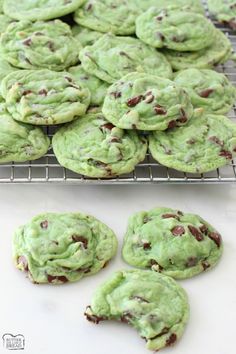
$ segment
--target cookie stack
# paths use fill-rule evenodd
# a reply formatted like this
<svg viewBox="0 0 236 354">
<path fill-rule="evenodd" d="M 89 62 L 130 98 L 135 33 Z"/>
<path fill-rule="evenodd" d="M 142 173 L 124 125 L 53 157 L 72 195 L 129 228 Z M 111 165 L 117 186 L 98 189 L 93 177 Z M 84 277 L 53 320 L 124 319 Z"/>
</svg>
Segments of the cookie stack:
<svg viewBox="0 0 236 354">
<path fill-rule="evenodd" d="M 17 3 L 13 0 L 4 0 L 1 9 L 3 17 L 0 42 L 0 69 L 1 119 L 13 122 L 0 129 L 0 136 L 5 136 L 0 147 L 0 162 L 33 160 L 45 154 L 49 146 L 49 140 L 38 126 L 68 123 L 57 131 L 52 140 L 53 151 L 61 165 L 80 174 L 95 178 L 110 178 L 133 171 L 136 165 L 145 158 L 148 146 L 153 157 L 165 166 L 192 173 L 202 173 L 224 165 L 231 160 L 236 152 L 236 127 L 225 115 L 232 107 L 236 97 L 236 90 L 224 75 L 211 70 L 214 65 L 225 62 L 231 57 L 232 49 L 229 40 L 204 15 L 204 11 L 199 0 L 158 1 L 118 0 L 87 1 L 83 0 L 37 1 L 24 0 Z M 36 148 L 36 142 L 20 135 L 21 129 L 33 131 L 41 148 Z M 18 141 L 16 147 L 12 149 L 12 141 Z"/>
</svg>

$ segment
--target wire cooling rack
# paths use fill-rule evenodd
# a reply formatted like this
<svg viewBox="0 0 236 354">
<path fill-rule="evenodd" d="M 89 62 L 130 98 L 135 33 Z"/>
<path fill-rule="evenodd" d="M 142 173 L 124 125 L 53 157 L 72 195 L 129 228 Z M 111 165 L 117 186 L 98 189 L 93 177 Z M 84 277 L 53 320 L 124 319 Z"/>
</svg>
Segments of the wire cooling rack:
<svg viewBox="0 0 236 354">
<path fill-rule="evenodd" d="M 79 184 L 151 184 L 159 183 L 178 184 L 190 184 L 188 183 L 198 184 L 229 183 L 236 182 L 236 159 L 232 160 L 230 164 L 224 167 L 220 168 L 208 173 L 200 174 L 195 174 L 183 173 L 163 166 L 159 164 L 147 153 L 145 160 L 136 166 L 135 170 L 131 174 L 124 175 L 111 179 L 92 179 L 82 175 L 77 174 L 60 166 L 51 148 L 48 153 L 40 159 L 35 161 L 30 161 L 27 163 L 10 163 L 0 165 L 0 183 L 18 183 L 24 183 Z M 225 64 L 217 67 L 218 72 L 223 72 L 236 86 L 236 64 L 230 61 Z M 236 32 L 235 34 L 227 28 L 214 23 L 219 28 L 228 36 L 232 43 L 233 47 L 236 52 Z M 236 123 L 236 104 L 228 116 Z M 52 137 L 56 127 L 46 127 L 46 131 L 49 137 Z M 208 13 L 206 7 L 206 13 Z"/>
</svg>

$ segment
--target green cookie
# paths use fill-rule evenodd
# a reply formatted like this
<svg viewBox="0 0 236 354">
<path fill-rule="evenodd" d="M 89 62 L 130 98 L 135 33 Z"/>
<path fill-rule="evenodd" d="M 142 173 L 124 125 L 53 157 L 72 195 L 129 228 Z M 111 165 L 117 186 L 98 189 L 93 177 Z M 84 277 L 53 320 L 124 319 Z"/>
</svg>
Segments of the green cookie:
<svg viewBox="0 0 236 354">
<path fill-rule="evenodd" d="M 79 61 L 79 52 L 82 47 L 79 44 L 73 37 L 70 27 L 65 23 L 59 20 L 55 20 L 53 21 L 45 22 L 41 21 L 35 22 L 25 21 L 15 22 L 8 26 L 6 32 L 2 34 L 0 41 L 0 53 L 10 64 L 16 67 L 26 69 L 38 69 L 43 68 L 57 71 L 61 71 L 75 64 Z"/>
<path fill-rule="evenodd" d="M 186 12 L 182 10 L 169 10 L 167 9 L 161 10 L 155 7 L 151 7 L 150 9 L 138 17 L 136 21 L 136 31 L 137 37 L 147 44 L 157 48 L 167 48 L 178 51 L 197 51 L 210 46 L 214 40 L 215 27 L 207 18 L 200 14 L 191 12 Z"/>
<path fill-rule="evenodd" d="M 235 0 L 207 0 L 208 6 L 209 11 L 211 15 L 221 22 L 228 24 L 231 28 L 235 30 L 236 28 L 236 4 Z"/>
<path fill-rule="evenodd" d="M 147 147 L 146 139 L 138 136 L 136 132 L 132 131 L 128 132 L 122 130 L 114 126 L 106 120 L 102 113 L 96 114 L 88 114 L 74 122 L 61 128 L 53 137 L 52 143 L 54 152 L 60 164 L 65 167 L 75 172 L 88 176 L 98 178 L 110 178 L 115 176 L 133 171 L 136 165 L 145 158 Z"/>
<path fill-rule="evenodd" d="M 148 74 L 136 73 L 132 73 L 125 76 L 108 88 L 107 93 L 102 110 L 107 119 L 120 128 L 127 129 L 150 130 L 163 130 L 175 126 L 180 126 L 186 123 L 190 119 L 193 114 L 193 108 L 188 95 L 183 89 L 170 80 Z"/>
<path fill-rule="evenodd" d="M 185 126 L 178 128 L 170 129 L 165 132 L 154 132 L 149 139 L 149 148 L 152 155 L 157 161 L 165 166 L 184 172 L 195 173 L 202 173 L 210 171 L 225 165 L 231 161 L 236 152 L 236 125 L 228 118 L 223 116 L 210 114 L 204 114 L 200 116 L 195 115 Z"/>
<path fill-rule="evenodd" d="M 92 46 L 88 46 L 82 49 L 80 53 L 80 59 L 84 70 L 96 76 L 105 82 L 112 83 L 119 79 L 123 76 L 131 72 L 138 72 L 147 73 L 168 78 L 172 78 L 172 71 L 169 63 L 163 55 L 152 48 L 143 43 L 138 39 L 130 37 L 117 37 L 111 34 L 106 34 L 93 44 Z"/>
<path fill-rule="evenodd" d="M 91 304 L 86 310 L 85 315 L 89 321 L 97 324 L 101 321 L 108 320 L 117 320 L 133 326 L 138 332 L 141 337 L 146 340 L 146 347 L 151 350 L 157 351 L 162 348 L 174 344 L 182 335 L 189 317 L 189 308 L 187 296 L 183 288 L 171 278 L 151 271 L 137 270 L 124 270 L 114 273 L 112 277 L 97 289 L 93 296 Z"/>
<path fill-rule="evenodd" d="M 55 72 L 46 70 L 20 70 L 10 73 L 2 80 L 1 87 L 1 93 L 6 101 L 8 111 L 12 114 L 13 118 L 17 120 L 38 125 L 47 125 L 58 124 L 71 121 L 85 113 L 90 102 L 90 93 L 88 89 L 83 86 L 81 82 L 75 80 L 69 73 L 63 72 Z"/>
<path fill-rule="evenodd" d="M 18 162 L 25 162 L 29 160 L 34 160 L 39 158 L 46 154 L 49 147 L 50 142 L 48 138 L 41 129 L 32 126 L 17 122 L 9 115 L 5 109 L 5 105 L 1 103 L 0 108 L 0 163 L 4 163 L 13 161 Z"/>
<path fill-rule="evenodd" d="M 201 0 L 149 0 L 132 0 L 133 3 L 136 3 L 136 6 L 145 11 L 149 9 L 150 7 L 154 6 L 160 10 L 168 8 L 169 9 L 191 10 L 191 12 L 201 13 L 203 14 L 205 13 Z"/>
<path fill-rule="evenodd" d="M 3 14 L 0 14 L 0 35 L 5 32 L 9 24 L 13 22 L 14 20 L 8 16 Z"/>
<path fill-rule="evenodd" d="M 217 29 L 215 31 L 215 39 L 213 43 L 210 47 L 194 52 L 179 52 L 172 50 L 167 49 L 163 50 L 163 52 L 174 70 L 182 70 L 192 68 L 200 68 L 198 69 L 211 68 L 218 64 L 227 62 L 232 54 L 232 48 L 231 43 L 224 33 Z"/>
<path fill-rule="evenodd" d="M 105 33 L 110 32 L 119 35 L 129 35 L 135 33 L 135 20 L 139 13 L 139 9 L 133 2 L 133 0 L 95 0 L 91 1 L 87 1 L 83 7 L 78 9 L 75 13 L 74 17 L 74 21 L 83 26 L 91 29 L 97 31 Z"/>
<path fill-rule="evenodd" d="M 77 281 L 85 276 L 94 274 L 101 270 L 116 253 L 117 249 L 117 240 L 113 231 L 100 221 L 91 216 L 80 213 L 45 213 L 36 216 L 26 224 L 18 228 L 15 233 L 13 243 L 13 256 L 17 268 L 27 273 L 30 280 L 35 283 L 47 283 L 58 284 Z"/>
<path fill-rule="evenodd" d="M 48 20 L 63 16 L 73 12 L 86 1 L 84 0 L 21 0 L 15 1 L 17 0 L 4 0 L 3 7 L 5 15 L 6 13 L 10 17 L 20 20 L 30 20 L 34 21 L 41 20 Z"/>
<path fill-rule="evenodd" d="M 95 31 L 82 27 L 78 25 L 74 25 L 72 28 L 72 33 L 74 37 L 79 43 L 79 45 L 81 45 L 84 47 L 92 45 L 100 38 L 103 36 L 103 33 Z"/>
<path fill-rule="evenodd" d="M 102 81 L 95 76 L 87 73 L 83 69 L 81 65 L 77 65 L 79 66 L 72 67 L 68 70 L 70 74 L 74 77 L 75 81 L 80 81 L 84 83 L 84 84 L 89 90 L 91 94 L 91 100 L 90 105 L 93 106 L 98 106 L 102 105 L 108 88 L 109 86 L 107 83 Z"/>
<path fill-rule="evenodd" d="M 174 79 L 175 83 L 186 90 L 190 97 L 192 103 L 195 108 L 203 107 L 205 112 L 220 114 L 224 114 L 229 112 L 235 102 L 236 98 L 236 89 L 231 83 L 225 75 L 212 70 L 203 69 L 201 70 L 193 68 L 178 72 Z"/>
<path fill-rule="evenodd" d="M 153 270 L 177 279 L 182 279 L 189 278 L 206 270 L 214 266 L 220 259 L 223 249 L 221 238 L 220 234 L 207 222 L 197 215 L 191 214 L 185 214 L 180 211 L 167 208 L 156 208 L 144 213 L 144 211 L 136 213 L 130 217 L 124 241 L 122 253 L 125 261 L 132 266 L 143 268 L 149 268 Z"/>
</svg>

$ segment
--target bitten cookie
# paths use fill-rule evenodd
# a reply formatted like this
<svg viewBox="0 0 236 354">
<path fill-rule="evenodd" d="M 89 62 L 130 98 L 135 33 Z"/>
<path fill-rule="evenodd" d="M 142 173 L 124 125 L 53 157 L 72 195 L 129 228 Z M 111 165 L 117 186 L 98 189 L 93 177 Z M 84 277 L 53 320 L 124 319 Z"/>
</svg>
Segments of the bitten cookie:
<svg viewBox="0 0 236 354">
<path fill-rule="evenodd" d="M 74 12 L 80 5 L 81 7 L 86 0 L 22 0 L 18 1 L 14 0 L 4 0 L 3 7 L 4 13 L 13 18 L 19 20 L 30 20 L 34 21 L 41 20 L 48 20 L 63 16 L 70 13 Z"/>
<path fill-rule="evenodd" d="M 134 170 L 136 164 L 144 159 L 147 149 L 147 143 L 145 138 L 141 137 L 134 131 L 125 131 L 116 127 L 105 119 L 102 113 L 96 114 L 88 114 L 74 122 L 63 127 L 53 136 L 52 144 L 54 152 L 60 164 L 68 169 L 87 176 L 99 178 L 110 178 L 121 174 L 128 173 Z"/>
<path fill-rule="evenodd" d="M 21 123 L 15 121 L 6 110 L 4 104 L 0 104 L 0 163 L 4 163 L 13 161 L 16 162 L 24 162 L 37 159 L 41 157 L 47 153 L 50 143 L 49 138 L 45 135 L 41 129 L 28 125 Z"/>
<path fill-rule="evenodd" d="M 189 307 L 186 293 L 182 287 L 171 278 L 151 271 L 137 270 L 124 270 L 117 272 L 101 286 L 95 292 L 91 302 L 91 306 L 88 306 L 85 313 L 87 320 L 97 324 L 101 321 L 110 320 L 114 320 L 121 321 L 134 327 L 142 338 L 146 340 L 146 347 L 151 350 L 157 351 L 164 347 L 172 345 L 182 336 L 189 316 Z"/>
<path fill-rule="evenodd" d="M 204 49 L 198 51 L 192 52 L 178 52 L 173 50 L 167 49 L 163 50 L 163 52 L 170 63 L 173 69 L 177 71 L 192 68 L 197 68 L 201 69 L 214 67 L 215 65 L 227 62 L 230 58 L 233 51 L 231 43 L 224 33 L 217 29 L 216 28 L 214 36 L 215 36 L 214 41 L 212 45 Z"/>
<path fill-rule="evenodd" d="M 236 98 L 236 89 L 231 83 L 225 75 L 212 70 L 205 69 L 200 70 L 194 68 L 188 69 L 178 72 L 175 77 L 174 82 L 181 87 L 184 88 L 189 95 L 193 106 L 197 108 L 202 107 L 205 112 L 220 114 L 224 114 L 229 112 L 235 102 Z"/>
<path fill-rule="evenodd" d="M 153 132 L 149 138 L 149 148 L 152 155 L 157 161 L 165 166 L 184 172 L 195 173 L 202 173 L 214 170 L 229 163 L 236 154 L 236 125 L 228 118 L 220 115 L 206 114 L 199 116 L 195 115 L 185 126 L 177 128 L 170 129 L 164 132 Z"/>
<path fill-rule="evenodd" d="M 92 0 L 85 3 L 83 7 L 79 8 L 75 13 L 74 18 L 75 22 L 83 26 L 99 32 L 110 32 L 117 35 L 130 35 L 135 33 L 135 20 L 139 13 L 139 6 L 136 6 L 133 0 Z"/>
<path fill-rule="evenodd" d="M 1 82 L 1 93 L 6 101 L 7 109 L 16 120 L 37 125 L 47 125 L 58 124 L 71 121 L 81 115 L 85 113 L 90 102 L 90 92 L 82 83 L 74 80 L 73 76 L 68 73 L 62 72 L 55 72 L 46 70 L 18 70 L 7 75 Z"/>
<path fill-rule="evenodd" d="M 200 14 L 191 12 L 186 12 L 182 10 L 171 10 L 167 9 L 161 10 L 155 7 L 151 7 L 137 18 L 136 23 L 136 31 L 137 37 L 147 44 L 157 48 L 161 48 L 165 47 L 177 51 L 197 51 L 209 46 L 213 43 L 215 27 L 207 18 Z"/>
<path fill-rule="evenodd" d="M 193 114 L 193 108 L 188 95 L 183 89 L 170 80 L 148 74 L 136 73 L 132 73 L 123 77 L 118 81 L 109 87 L 102 110 L 106 118 L 115 125 L 120 128 L 127 129 L 150 130 L 164 130 L 170 127 L 179 126 L 186 124 Z"/>
<path fill-rule="evenodd" d="M 112 83 L 119 79 L 123 76 L 134 71 L 160 76 L 167 78 L 172 77 L 172 71 L 169 63 L 163 54 L 159 53 L 155 49 L 148 46 L 136 38 L 128 37 L 117 37 L 111 34 L 106 34 L 98 40 L 91 46 L 87 46 L 81 50 L 80 55 L 81 64 L 85 71 L 96 76 L 105 82 Z"/>
<path fill-rule="evenodd" d="M 208 223 L 199 216 L 194 214 L 189 214 L 168 208 L 155 208 L 147 212 L 142 211 L 136 213 L 129 218 L 128 226 L 124 240 L 122 254 L 124 259 L 128 264 L 142 268 L 149 268 L 153 270 L 177 279 L 182 279 L 189 278 L 213 267 L 219 260 L 221 256 L 223 248 L 221 237 L 219 233 Z"/>
<path fill-rule="evenodd" d="M 68 67 L 76 64 L 79 60 L 79 52 L 82 47 L 79 44 L 74 38 L 69 26 L 65 23 L 59 20 L 45 22 L 41 21 L 34 22 L 26 21 L 15 22 L 8 26 L 6 30 L 1 37 L 0 42 L 0 53 L 10 64 L 16 67 L 26 69 L 38 69 L 43 68 L 58 71 L 62 71 Z"/>
<path fill-rule="evenodd" d="M 85 276 L 94 274 L 106 266 L 107 262 L 115 255 L 117 248 L 117 240 L 112 230 L 100 221 L 91 216 L 80 213 L 45 213 L 34 217 L 31 221 L 17 229 L 14 236 L 13 245 L 13 256 L 17 268 L 26 272 L 30 280 L 35 283 L 46 283 L 59 284 L 67 282 L 73 282 L 78 280 Z"/>
</svg>

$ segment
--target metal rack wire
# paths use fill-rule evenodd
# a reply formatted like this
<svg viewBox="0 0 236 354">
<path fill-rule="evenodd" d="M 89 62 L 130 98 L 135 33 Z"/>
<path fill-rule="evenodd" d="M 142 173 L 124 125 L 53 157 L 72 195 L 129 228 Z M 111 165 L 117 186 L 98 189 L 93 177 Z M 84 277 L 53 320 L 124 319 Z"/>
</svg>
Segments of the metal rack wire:
<svg viewBox="0 0 236 354">
<path fill-rule="evenodd" d="M 111 179 L 92 179 L 82 175 L 77 174 L 60 166 L 51 148 L 45 156 L 38 160 L 25 163 L 10 163 L 0 165 L 0 184 L 17 183 L 29 183 L 74 184 L 153 184 L 157 183 L 180 184 L 209 184 L 220 183 L 220 184 L 236 182 L 236 159 L 232 160 L 230 164 L 226 166 L 211 172 L 202 174 L 195 174 L 183 173 L 163 166 L 159 164 L 147 153 L 145 160 L 136 166 L 135 170 L 131 174 L 124 175 Z M 233 62 L 229 62 L 219 66 L 217 70 L 224 73 L 236 85 L 236 64 Z M 235 50 L 236 50 L 236 35 L 226 27 L 217 25 L 230 39 Z M 228 116 L 236 122 L 236 104 Z M 51 137 L 55 131 L 55 127 L 48 127 L 46 130 L 48 135 Z M 204 0 L 204 5 L 207 3 Z"/>
</svg>

